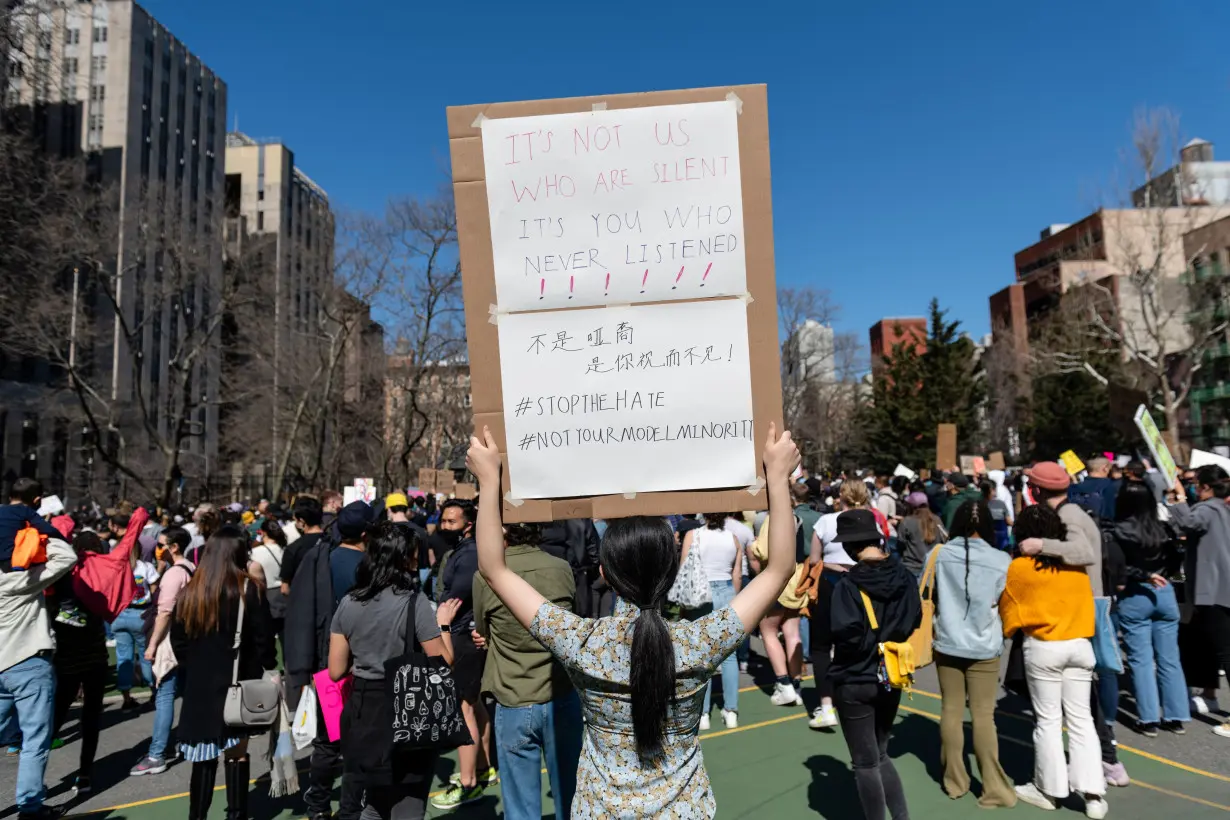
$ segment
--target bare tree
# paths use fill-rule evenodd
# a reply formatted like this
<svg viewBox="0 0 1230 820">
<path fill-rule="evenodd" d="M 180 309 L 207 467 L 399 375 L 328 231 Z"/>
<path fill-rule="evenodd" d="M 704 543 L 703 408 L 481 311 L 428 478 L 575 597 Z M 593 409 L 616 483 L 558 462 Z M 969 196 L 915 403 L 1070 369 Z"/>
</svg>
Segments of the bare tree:
<svg viewBox="0 0 1230 820">
<path fill-rule="evenodd" d="M 387 250 L 400 289 L 392 290 L 383 306 L 393 318 L 392 335 L 398 340 L 393 363 L 386 378 L 387 407 L 383 478 L 391 486 L 413 482 L 419 467 L 436 467 L 440 454 L 457 442 L 469 420 L 469 379 L 465 356 L 465 337 L 455 209 L 450 191 L 445 190 L 432 200 L 395 200 L 388 205 L 378 244 Z M 422 451 L 423 442 L 436 445 L 427 454 Z"/>
<path fill-rule="evenodd" d="M 1128 157 L 1132 207 L 1102 211 L 1106 241 L 1104 265 L 1090 265 L 1090 276 L 1070 288 L 1065 309 L 1055 314 L 1051 333 L 1063 334 L 1066 344 L 1039 346 L 1036 361 L 1061 373 L 1086 372 L 1105 385 L 1114 375 L 1101 372 L 1094 356 L 1110 348 L 1118 352 L 1126 365 L 1123 372 L 1137 376 L 1133 385 L 1147 391 L 1164 417 L 1169 433 L 1177 438 L 1182 408 L 1203 364 L 1205 351 L 1226 338 L 1225 295 L 1219 284 L 1191 274 L 1210 249 L 1185 243 L 1185 235 L 1225 215 L 1200 178 L 1181 154 L 1178 117 L 1164 109 L 1138 112 L 1132 132 L 1132 149 Z"/>
<path fill-rule="evenodd" d="M 831 327 L 841 313 L 828 291 L 814 288 L 784 289 L 778 291 L 778 306 L 780 329 L 784 420 L 808 455 L 809 467 L 824 467 L 838 444 L 848 440 L 859 386 L 858 377 L 864 369 L 861 344 L 855 334 L 836 334 Z"/>
</svg>

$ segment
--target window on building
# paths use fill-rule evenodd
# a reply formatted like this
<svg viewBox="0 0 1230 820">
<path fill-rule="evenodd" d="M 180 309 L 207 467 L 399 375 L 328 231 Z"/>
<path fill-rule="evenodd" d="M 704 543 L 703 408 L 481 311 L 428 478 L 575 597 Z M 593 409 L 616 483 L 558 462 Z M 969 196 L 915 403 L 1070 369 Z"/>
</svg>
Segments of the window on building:
<svg viewBox="0 0 1230 820">
<path fill-rule="evenodd" d="M 105 26 L 96 26 L 93 30 L 93 41 L 96 43 L 103 43 L 107 42 L 107 27 Z"/>
<path fill-rule="evenodd" d="M 257 230 L 264 230 L 264 212 L 262 211 L 257 213 Z"/>
<path fill-rule="evenodd" d="M 66 74 L 78 74 L 78 58 L 74 57 L 64 59 L 64 69 Z"/>
<path fill-rule="evenodd" d="M 39 417 L 38 413 L 25 413 L 22 422 L 21 438 L 22 458 L 20 468 L 20 477 L 36 478 L 38 474 L 38 457 Z"/>
<path fill-rule="evenodd" d="M 91 88 L 90 97 L 91 101 L 100 102 L 105 101 L 105 85 L 93 85 Z"/>
<path fill-rule="evenodd" d="M 65 45 L 74 45 L 79 43 L 80 31 L 78 28 L 65 28 Z"/>
<path fill-rule="evenodd" d="M 91 71 L 96 74 L 105 72 L 106 68 L 106 55 L 96 55 L 92 57 L 91 64 Z"/>
</svg>

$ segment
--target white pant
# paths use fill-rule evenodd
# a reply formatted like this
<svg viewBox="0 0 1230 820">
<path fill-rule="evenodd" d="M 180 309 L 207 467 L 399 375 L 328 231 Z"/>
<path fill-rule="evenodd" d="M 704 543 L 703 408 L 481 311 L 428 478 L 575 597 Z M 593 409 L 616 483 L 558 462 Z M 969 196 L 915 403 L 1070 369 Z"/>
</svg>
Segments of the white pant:
<svg viewBox="0 0 1230 820">
<path fill-rule="evenodd" d="M 1035 784 L 1044 794 L 1061 799 L 1067 797 L 1070 791 L 1085 794 L 1103 795 L 1107 791 L 1101 763 L 1101 749 L 1091 713 L 1091 690 L 1095 658 L 1090 640 L 1084 638 L 1064 641 L 1041 641 L 1027 636 L 1024 643 L 1025 668 L 1036 720 L 1033 738 L 1035 750 Z M 1065 761 L 1062 727 L 1065 719 L 1068 727 L 1068 760 Z"/>
</svg>

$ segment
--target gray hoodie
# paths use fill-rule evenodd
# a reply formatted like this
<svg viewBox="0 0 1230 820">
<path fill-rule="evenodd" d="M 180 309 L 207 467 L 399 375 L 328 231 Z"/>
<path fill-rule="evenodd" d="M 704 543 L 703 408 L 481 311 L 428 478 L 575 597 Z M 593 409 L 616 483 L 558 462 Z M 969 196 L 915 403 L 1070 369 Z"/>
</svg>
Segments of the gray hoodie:
<svg viewBox="0 0 1230 820">
<path fill-rule="evenodd" d="M 1222 499 L 1212 498 L 1198 503 L 1190 508 L 1184 502 L 1170 507 L 1172 522 L 1191 535 L 1186 552 L 1185 567 L 1189 588 L 1192 592 L 1191 602 L 1198 606 L 1213 605 L 1230 608 L 1230 508 Z"/>
<path fill-rule="evenodd" d="M 1066 565 L 1086 567 L 1095 597 L 1103 597 L 1102 564 L 1102 537 L 1097 525 L 1081 507 L 1073 503 L 1063 503 L 1057 511 L 1067 530 L 1065 540 L 1043 539 L 1042 554 L 1060 558 Z"/>
</svg>

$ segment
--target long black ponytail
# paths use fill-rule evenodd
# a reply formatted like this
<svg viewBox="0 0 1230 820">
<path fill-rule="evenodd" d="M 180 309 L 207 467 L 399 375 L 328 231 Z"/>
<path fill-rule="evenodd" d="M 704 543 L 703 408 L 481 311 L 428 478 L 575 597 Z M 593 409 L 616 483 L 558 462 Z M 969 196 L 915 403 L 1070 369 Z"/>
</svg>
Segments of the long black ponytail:
<svg viewBox="0 0 1230 820">
<path fill-rule="evenodd" d="M 674 696 L 676 668 L 674 646 L 661 610 L 679 569 L 679 553 L 670 526 L 661 518 L 631 517 L 612 521 L 602 541 L 601 564 L 605 579 L 618 596 L 640 608 L 640 614 L 634 622 L 629 677 L 633 726 L 637 752 L 643 762 L 650 762 L 661 756 L 670 706 Z"/>
</svg>

